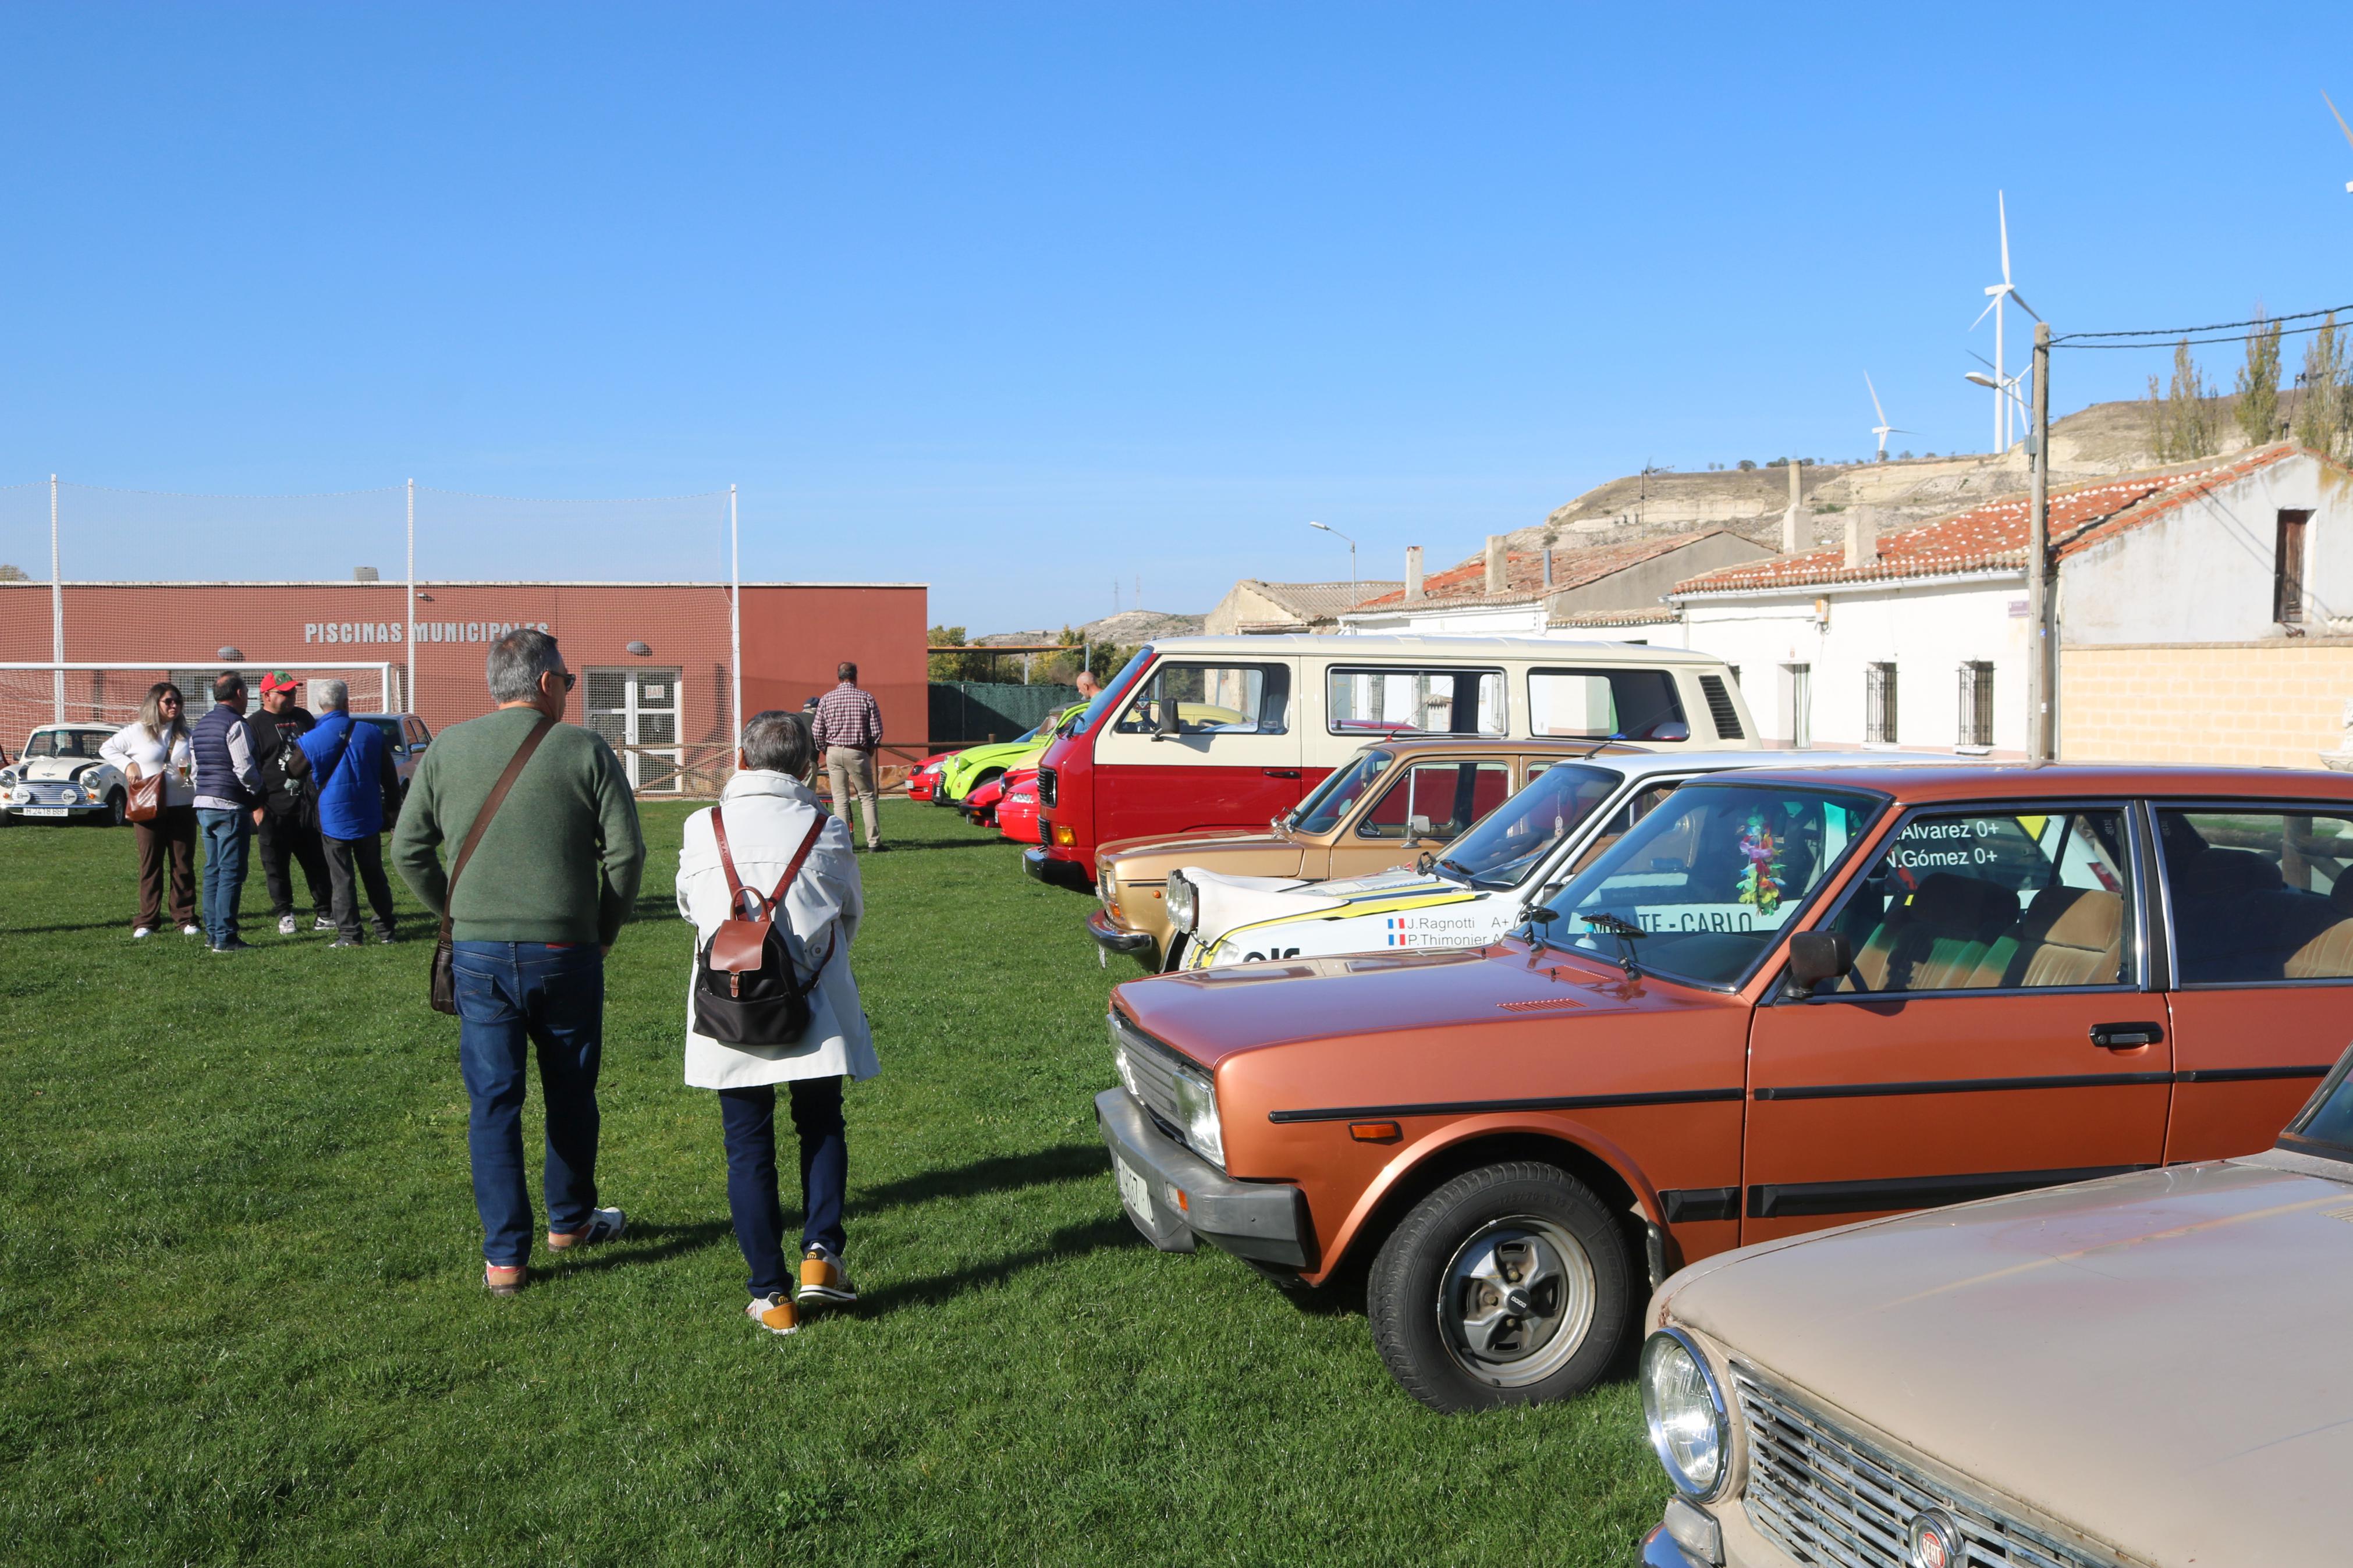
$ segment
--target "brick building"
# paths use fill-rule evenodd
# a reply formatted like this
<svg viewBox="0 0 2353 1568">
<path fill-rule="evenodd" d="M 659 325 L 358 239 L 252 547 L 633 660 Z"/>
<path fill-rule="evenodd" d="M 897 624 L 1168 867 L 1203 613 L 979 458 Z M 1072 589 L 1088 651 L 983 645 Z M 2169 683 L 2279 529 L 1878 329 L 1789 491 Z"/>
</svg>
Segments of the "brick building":
<svg viewBox="0 0 2353 1568">
<path fill-rule="evenodd" d="M 512 626 L 537 625 L 557 637 L 579 682 L 571 718 L 602 731 L 623 752 L 642 793 L 702 794 L 723 769 L 733 728 L 728 588 L 723 583 L 419 582 L 411 644 L 406 583 L 332 581 L 279 583 L 67 583 L 62 590 L 66 662 L 137 667 L 66 671 L 66 719 L 125 722 L 152 682 L 173 678 L 201 711 L 200 683 L 225 668 L 290 669 L 307 679 L 332 673 L 352 681 L 354 710 L 415 710 L 436 731 L 489 710 L 482 669 L 488 643 Z M 831 685 L 837 662 L 852 659 L 879 701 L 892 739 L 920 745 L 927 724 L 926 590 L 921 584 L 762 584 L 743 585 L 743 702 L 747 712 L 799 706 Z M 50 584 L 0 582 L 0 664 L 45 664 L 53 658 Z M 0 741 L 13 755 L 31 726 L 53 719 L 57 681 L 49 669 L 0 669 Z"/>
</svg>

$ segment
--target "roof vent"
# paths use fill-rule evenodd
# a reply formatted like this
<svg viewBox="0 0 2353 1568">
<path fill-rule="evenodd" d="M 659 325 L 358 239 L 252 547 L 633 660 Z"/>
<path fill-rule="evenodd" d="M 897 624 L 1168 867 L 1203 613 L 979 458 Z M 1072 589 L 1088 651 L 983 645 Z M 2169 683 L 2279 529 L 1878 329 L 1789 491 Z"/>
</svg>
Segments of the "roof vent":
<svg viewBox="0 0 2353 1568">
<path fill-rule="evenodd" d="M 377 567 L 367 565 L 353 567 L 353 581 L 364 583 L 373 583 L 380 581 L 380 574 Z"/>
</svg>

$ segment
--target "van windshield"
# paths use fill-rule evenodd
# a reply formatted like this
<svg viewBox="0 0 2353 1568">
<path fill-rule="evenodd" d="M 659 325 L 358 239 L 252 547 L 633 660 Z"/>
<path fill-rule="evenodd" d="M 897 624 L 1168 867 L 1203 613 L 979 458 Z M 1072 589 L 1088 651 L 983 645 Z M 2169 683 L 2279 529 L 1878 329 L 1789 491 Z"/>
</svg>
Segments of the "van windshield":
<svg viewBox="0 0 2353 1568">
<path fill-rule="evenodd" d="M 1112 679 L 1069 727 L 1067 734 L 1075 735 L 1086 733 L 1123 696 L 1153 658 L 1154 647 L 1146 645 L 1138 649 L 1126 664 Z"/>
<path fill-rule="evenodd" d="M 1641 971 L 1717 989 L 1736 985 L 1746 976 L 1863 836 L 1884 800 L 1799 785 L 1723 785 L 1701 783 L 1678 789 L 1549 900 L 1546 914 L 1531 918 L 1531 932 L 1546 944 L 1616 963 L 1630 957 Z"/>
<path fill-rule="evenodd" d="M 1590 764 L 1563 763 L 1549 767 L 1449 847 L 1436 865 L 1442 873 L 1482 888 L 1514 886 L 1552 848 L 1577 828 L 1615 791 L 1624 776 L 1617 771 Z"/>
<path fill-rule="evenodd" d="M 1393 754 L 1378 749 L 1369 749 L 1359 753 L 1354 761 L 1328 773 L 1289 816 L 1286 824 L 1292 830 L 1305 834 L 1319 834 L 1332 831 L 1351 806 L 1393 762 Z"/>
</svg>

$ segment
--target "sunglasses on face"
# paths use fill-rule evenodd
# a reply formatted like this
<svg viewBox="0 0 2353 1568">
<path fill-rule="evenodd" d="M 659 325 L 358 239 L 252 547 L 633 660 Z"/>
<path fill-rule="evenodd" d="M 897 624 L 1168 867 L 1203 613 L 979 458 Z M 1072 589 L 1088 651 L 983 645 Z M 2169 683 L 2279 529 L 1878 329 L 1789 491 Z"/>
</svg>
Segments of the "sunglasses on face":
<svg viewBox="0 0 2353 1568">
<path fill-rule="evenodd" d="M 576 675 L 567 671 L 563 673 L 562 678 L 565 690 L 568 693 L 574 689 L 577 679 Z"/>
</svg>

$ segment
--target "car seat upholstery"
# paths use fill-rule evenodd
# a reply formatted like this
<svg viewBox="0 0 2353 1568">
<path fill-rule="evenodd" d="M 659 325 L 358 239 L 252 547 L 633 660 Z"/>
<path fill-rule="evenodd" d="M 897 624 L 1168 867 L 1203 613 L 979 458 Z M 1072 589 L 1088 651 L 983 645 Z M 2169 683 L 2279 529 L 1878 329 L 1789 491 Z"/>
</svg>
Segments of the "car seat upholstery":
<svg viewBox="0 0 2353 1568">
<path fill-rule="evenodd" d="M 1939 871 L 1926 878 L 1907 901 L 1893 905 L 1856 957 L 1854 969 L 1865 990 L 1901 992 L 1966 988 L 1991 945 L 2014 924 L 2019 914 L 2016 895 L 2000 885 Z"/>
<path fill-rule="evenodd" d="M 2292 954 L 2284 966 L 2284 979 L 2343 978 L 2353 975 L 2353 873 L 2338 877 L 2327 899 L 2337 920 Z"/>
<path fill-rule="evenodd" d="M 2038 891 L 2013 930 L 1993 942 L 1966 984 L 1980 989 L 2113 984 L 2118 981 L 2125 911 L 2122 896 L 2105 890 L 2051 886 Z"/>
</svg>

